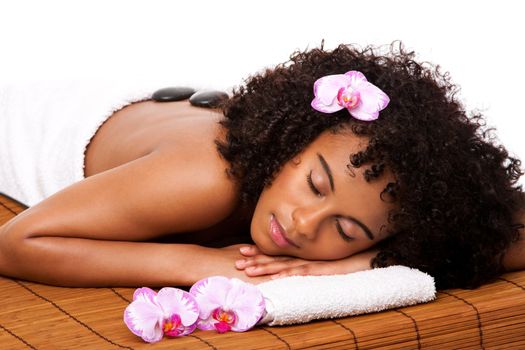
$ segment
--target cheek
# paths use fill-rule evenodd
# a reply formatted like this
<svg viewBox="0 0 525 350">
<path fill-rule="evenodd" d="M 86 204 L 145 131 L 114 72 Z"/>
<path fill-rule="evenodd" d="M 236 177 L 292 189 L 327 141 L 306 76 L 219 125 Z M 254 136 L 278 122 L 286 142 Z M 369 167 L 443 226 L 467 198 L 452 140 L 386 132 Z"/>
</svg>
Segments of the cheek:
<svg viewBox="0 0 525 350">
<path fill-rule="evenodd" d="M 318 242 L 311 245 L 308 249 L 304 251 L 305 257 L 303 257 L 307 259 L 318 260 L 335 260 L 345 258 L 355 253 L 358 247 L 350 243 L 341 242 L 330 240 L 332 241 Z"/>
<path fill-rule="evenodd" d="M 331 237 L 332 238 L 313 243 L 301 253 L 303 254 L 302 258 L 314 260 L 336 260 L 345 258 L 366 250 L 374 245 L 374 242 L 360 239 L 351 242 L 347 242 Z"/>
</svg>

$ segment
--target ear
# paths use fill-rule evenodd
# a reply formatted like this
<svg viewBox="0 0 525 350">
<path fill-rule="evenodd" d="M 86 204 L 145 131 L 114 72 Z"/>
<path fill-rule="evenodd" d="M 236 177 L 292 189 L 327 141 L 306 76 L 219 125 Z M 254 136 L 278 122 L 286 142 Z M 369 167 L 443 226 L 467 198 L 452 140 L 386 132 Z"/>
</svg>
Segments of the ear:
<svg viewBox="0 0 525 350">
<path fill-rule="evenodd" d="M 297 156 L 293 157 L 291 161 L 294 166 L 298 166 L 301 162 L 301 158 L 298 154 Z"/>
</svg>

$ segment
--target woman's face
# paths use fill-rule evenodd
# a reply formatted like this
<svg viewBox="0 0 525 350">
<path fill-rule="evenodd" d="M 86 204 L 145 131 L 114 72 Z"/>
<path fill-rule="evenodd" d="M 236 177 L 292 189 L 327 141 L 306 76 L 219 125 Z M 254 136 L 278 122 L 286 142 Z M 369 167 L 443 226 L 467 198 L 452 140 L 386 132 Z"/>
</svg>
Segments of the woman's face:
<svg viewBox="0 0 525 350">
<path fill-rule="evenodd" d="M 325 131 L 300 154 L 285 164 L 270 186 L 266 187 L 261 194 L 254 212 L 251 224 L 251 235 L 254 242 L 265 255 L 289 255 L 311 260 L 331 260 L 340 259 L 365 250 L 385 238 L 388 214 L 389 210 L 394 208 L 393 204 L 380 200 L 380 194 L 388 183 L 395 180 L 392 174 L 385 169 L 381 177 L 373 180 L 369 184 L 363 177 L 363 172 L 369 167 L 365 164 L 359 168 L 347 167 L 350 162 L 349 155 L 366 148 L 367 138 L 354 135 L 350 130 L 335 134 Z"/>
</svg>

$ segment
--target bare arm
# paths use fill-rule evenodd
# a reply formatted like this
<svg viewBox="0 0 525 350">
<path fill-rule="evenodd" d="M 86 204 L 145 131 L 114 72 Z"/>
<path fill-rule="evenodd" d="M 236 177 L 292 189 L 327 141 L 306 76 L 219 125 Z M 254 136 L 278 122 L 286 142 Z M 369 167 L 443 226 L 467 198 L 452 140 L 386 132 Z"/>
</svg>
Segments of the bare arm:
<svg viewBox="0 0 525 350">
<path fill-rule="evenodd" d="M 156 152 L 118 167 L 87 178 L 57 193 L 13 218 L 0 229 L 0 274 L 8 276 L 62 286 L 142 286 L 191 285 L 198 279 L 214 274 L 251 279 L 235 268 L 234 261 L 243 256 L 236 250 L 207 248 L 189 244 L 172 244 L 144 242 L 174 232 L 186 232 L 209 226 L 221 219 L 232 209 L 220 199 L 227 198 L 230 192 L 226 190 L 223 182 L 218 184 L 209 178 L 217 176 L 217 172 L 201 171 L 192 166 L 180 167 L 181 162 L 188 162 L 182 155 L 166 150 Z M 194 176 L 196 171 L 204 177 Z"/>
<path fill-rule="evenodd" d="M 253 278 L 236 269 L 234 264 L 235 260 L 243 257 L 234 249 L 217 249 L 188 244 L 172 244 L 137 242 L 109 241 L 78 238 L 50 237 L 37 237 L 35 238 L 26 238 L 20 249 L 2 249 L 3 253 L 0 260 L 0 273 L 9 276 L 53 285 L 83 287 L 116 286 L 188 286 L 205 277 L 213 275 L 220 275 L 239 278 L 257 284 L 270 277 Z"/>
</svg>

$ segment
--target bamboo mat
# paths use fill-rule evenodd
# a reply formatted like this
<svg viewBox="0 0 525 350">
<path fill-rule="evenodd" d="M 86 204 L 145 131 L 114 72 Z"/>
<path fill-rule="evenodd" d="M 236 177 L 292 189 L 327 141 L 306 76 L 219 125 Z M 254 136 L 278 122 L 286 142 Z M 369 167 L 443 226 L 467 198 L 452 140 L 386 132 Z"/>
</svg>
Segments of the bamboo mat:
<svg viewBox="0 0 525 350">
<path fill-rule="evenodd" d="M 337 319 L 317 321 L 293 326 L 257 327 L 243 333 L 228 332 L 224 334 L 197 330 L 187 337 L 165 338 L 157 344 L 147 344 L 130 332 L 123 322 L 123 311 L 132 299 L 134 288 L 65 288 L 48 286 L 30 282 L 0 277 L 0 349 L 222 349 L 439 349 L 525 349 L 525 271 L 505 274 L 495 281 L 474 290 L 451 289 L 439 292 L 435 301 L 429 303 L 370 314 Z M 24 210 L 26 206 L 0 194 L 0 225 Z"/>
</svg>

